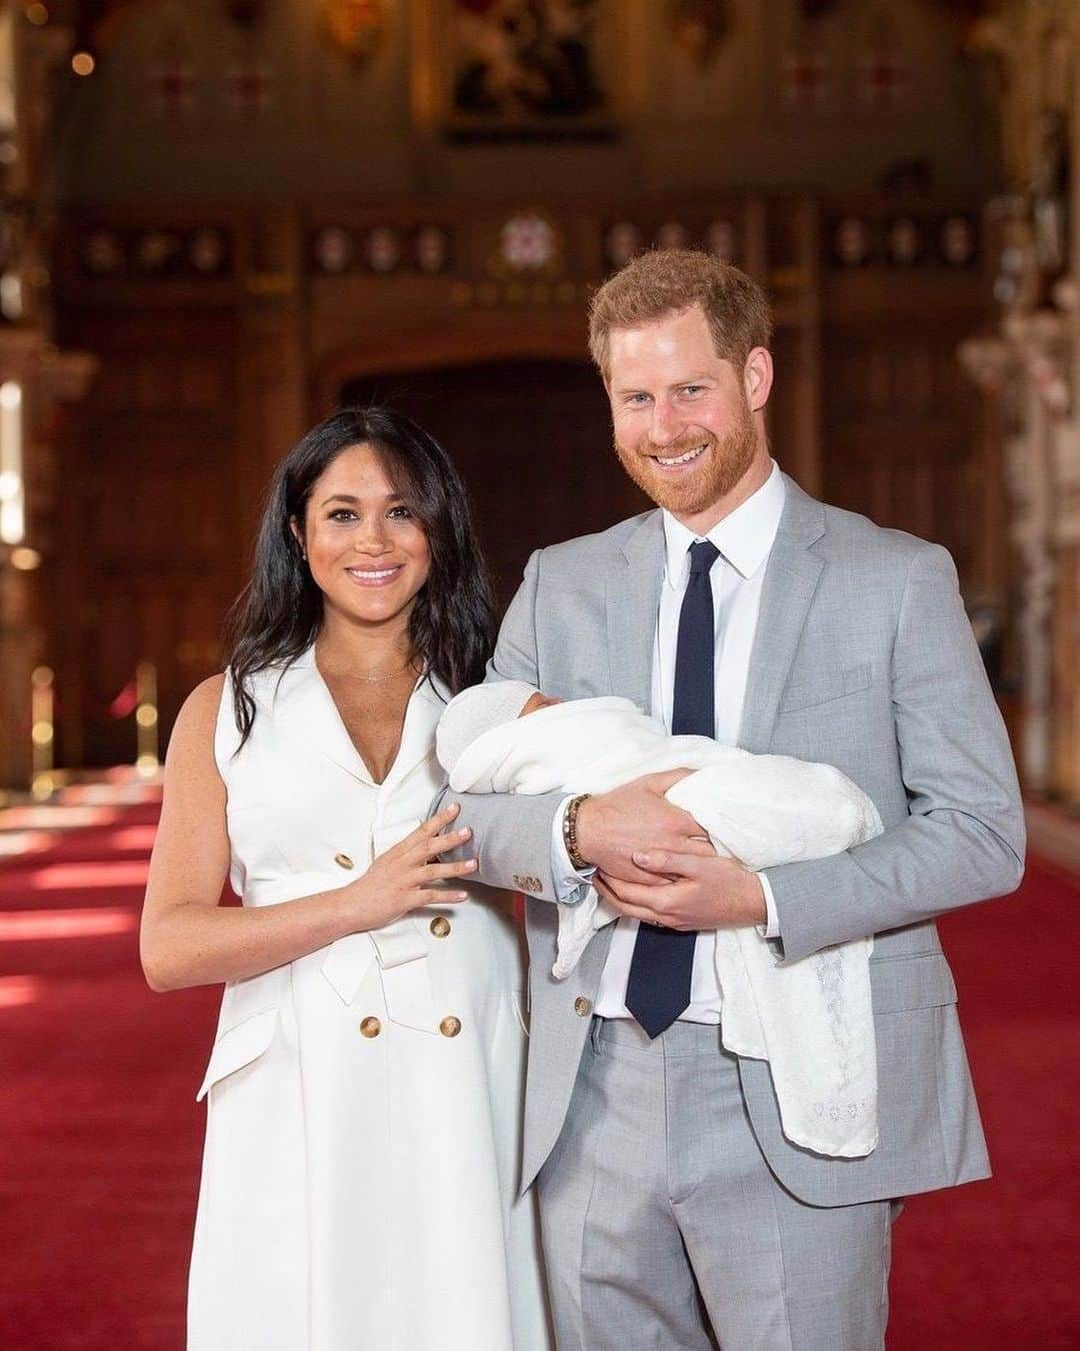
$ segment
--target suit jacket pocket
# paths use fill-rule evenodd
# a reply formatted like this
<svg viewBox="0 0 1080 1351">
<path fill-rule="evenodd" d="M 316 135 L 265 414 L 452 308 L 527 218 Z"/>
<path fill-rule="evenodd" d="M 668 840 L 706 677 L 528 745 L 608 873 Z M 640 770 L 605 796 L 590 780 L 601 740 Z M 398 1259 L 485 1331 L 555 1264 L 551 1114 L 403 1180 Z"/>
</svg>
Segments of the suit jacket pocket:
<svg viewBox="0 0 1080 1351">
<path fill-rule="evenodd" d="M 870 961 L 872 1003 L 874 1014 L 897 1012 L 952 1004 L 956 1002 L 957 994 L 951 971 L 943 954 L 936 952 L 903 957 L 893 957 Z"/>
<path fill-rule="evenodd" d="M 872 668 L 868 661 L 839 671 L 823 673 L 818 677 L 794 683 L 787 688 L 781 698 L 779 709 L 781 714 L 830 702 L 867 688 L 872 682 Z"/>
</svg>

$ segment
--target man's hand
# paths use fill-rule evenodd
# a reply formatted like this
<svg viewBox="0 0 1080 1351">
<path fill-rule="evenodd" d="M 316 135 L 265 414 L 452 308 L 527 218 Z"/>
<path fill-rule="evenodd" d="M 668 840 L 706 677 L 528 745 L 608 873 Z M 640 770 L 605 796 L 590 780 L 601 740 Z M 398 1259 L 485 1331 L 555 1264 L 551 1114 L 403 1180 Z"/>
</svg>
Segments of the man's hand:
<svg viewBox="0 0 1080 1351">
<path fill-rule="evenodd" d="M 593 796 L 582 803 L 577 815 L 577 842 L 580 856 L 609 878 L 646 886 L 655 885 L 665 879 L 635 865 L 631 856 L 644 848 L 683 855 L 715 856 L 715 852 L 698 824 L 688 813 L 666 801 L 664 793 L 692 771 L 681 769 L 642 777 L 607 793 Z"/>
<path fill-rule="evenodd" d="M 621 913 L 655 925 L 685 931 L 747 926 L 767 922 L 767 909 L 759 877 L 733 859 L 692 853 L 652 850 L 634 852 L 632 858 L 636 868 L 652 878 L 648 885 L 618 879 L 601 870 L 593 880 L 598 892 Z"/>
</svg>

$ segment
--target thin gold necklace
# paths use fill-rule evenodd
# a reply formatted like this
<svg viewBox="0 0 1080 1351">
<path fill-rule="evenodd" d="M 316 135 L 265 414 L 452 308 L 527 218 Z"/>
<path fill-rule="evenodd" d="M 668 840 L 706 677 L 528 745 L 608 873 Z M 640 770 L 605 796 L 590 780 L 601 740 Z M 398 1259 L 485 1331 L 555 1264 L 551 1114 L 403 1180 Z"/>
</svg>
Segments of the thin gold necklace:
<svg viewBox="0 0 1080 1351">
<path fill-rule="evenodd" d="M 406 664 L 392 672 L 374 675 L 350 672 L 347 678 L 355 679 L 364 683 L 373 684 L 384 683 L 402 674 L 414 666 L 414 659 L 410 658 Z"/>
<path fill-rule="evenodd" d="M 400 667 L 390 672 L 373 674 L 363 673 L 347 670 L 336 673 L 336 678 L 349 679 L 368 684 L 377 684 L 384 683 L 399 676 L 411 668 L 416 669 L 416 654 L 411 654 L 405 663 Z M 324 674 L 319 667 L 317 649 L 315 652 L 316 668 L 320 670 L 320 674 Z"/>
</svg>

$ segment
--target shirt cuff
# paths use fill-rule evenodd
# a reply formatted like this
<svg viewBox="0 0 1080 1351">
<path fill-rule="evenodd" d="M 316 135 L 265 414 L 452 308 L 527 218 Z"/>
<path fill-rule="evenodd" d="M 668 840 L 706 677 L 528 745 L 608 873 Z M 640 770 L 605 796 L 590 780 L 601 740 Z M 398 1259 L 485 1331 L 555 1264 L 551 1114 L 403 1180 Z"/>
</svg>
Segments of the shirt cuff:
<svg viewBox="0 0 1080 1351">
<path fill-rule="evenodd" d="M 769 939 L 779 939 L 781 936 L 779 923 L 774 896 L 767 875 L 763 872 L 757 874 L 764 896 L 767 914 L 767 919 L 765 925 L 757 925 L 758 930 L 762 937 Z"/>
<path fill-rule="evenodd" d="M 551 846 L 551 871 L 557 901 L 571 905 L 579 903 L 584 897 L 596 869 L 591 867 L 579 872 L 573 867 L 566 848 L 563 832 L 563 824 L 567 807 L 575 795 L 566 796 L 556 813 L 553 820 Z"/>
</svg>

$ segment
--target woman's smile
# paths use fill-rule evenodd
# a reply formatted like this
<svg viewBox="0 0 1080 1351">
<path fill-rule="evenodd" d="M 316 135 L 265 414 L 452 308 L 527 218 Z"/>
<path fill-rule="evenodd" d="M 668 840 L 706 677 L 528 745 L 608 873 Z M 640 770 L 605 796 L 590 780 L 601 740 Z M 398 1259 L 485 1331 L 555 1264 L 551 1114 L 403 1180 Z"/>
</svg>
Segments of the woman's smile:
<svg viewBox="0 0 1080 1351">
<path fill-rule="evenodd" d="M 344 569 L 353 582 L 360 586 L 369 587 L 385 586 L 397 578 L 403 572 L 404 564 L 397 564 L 376 568 L 364 565 L 355 565 Z"/>
</svg>

